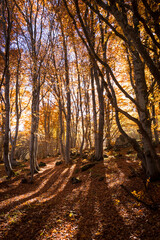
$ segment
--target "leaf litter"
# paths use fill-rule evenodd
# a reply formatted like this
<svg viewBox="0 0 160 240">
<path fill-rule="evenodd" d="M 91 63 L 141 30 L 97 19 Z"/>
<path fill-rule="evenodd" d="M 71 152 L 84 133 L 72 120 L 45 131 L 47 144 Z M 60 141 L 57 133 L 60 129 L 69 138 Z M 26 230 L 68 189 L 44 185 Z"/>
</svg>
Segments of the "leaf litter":
<svg viewBox="0 0 160 240">
<path fill-rule="evenodd" d="M 63 239 L 76 240 L 115 240 L 134 239 L 149 240 L 153 239 L 160 240 L 160 219 L 159 208 L 155 210 L 148 209 L 143 202 L 149 205 L 160 202 L 159 182 L 151 183 L 148 178 L 146 180 L 138 160 L 135 161 L 135 154 L 127 154 L 128 148 L 120 152 L 121 157 L 114 157 L 114 152 L 110 151 L 104 161 L 98 162 L 92 167 L 83 172 L 80 170 L 83 165 L 90 162 L 86 160 L 78 158 L 73 160 L 73 165 L 70 166 L 63 164 L 56 166 L 57 158 L 48 158 L 43 161 L 47 164 L 42 169 L 39 174 L 35 175 L 34 184 L 24 183 L 21 182 L 21 172 L 11 180 L 6 181 L 1 172 L 0 191 L 0 239 L 7 240 L 16 240 L 20 239 L 27 240 Z M 71 178 L 82 180 L 76 184 L 72 184 Z M 131 177 L 133 168 L 135 174 Z M 142 202 L 137 201 L 138 199 Z"/>
</svg>

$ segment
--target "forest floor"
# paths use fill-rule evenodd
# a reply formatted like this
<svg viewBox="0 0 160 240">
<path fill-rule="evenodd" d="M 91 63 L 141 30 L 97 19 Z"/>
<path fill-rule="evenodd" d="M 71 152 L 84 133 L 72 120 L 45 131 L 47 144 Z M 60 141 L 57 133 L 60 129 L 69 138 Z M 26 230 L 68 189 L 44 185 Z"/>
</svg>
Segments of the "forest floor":
<svg viewBox="0 0 160 240">
<path fill-rule="evenodd" d="M 82 159 L 78 158 L 73 160 L 73 164 L 69 166 L 62 164 L 57 167 L 56 163 L 61 158 L 50 158 L 39 160 L 45 162 L 46 166 L 42 167 L 39 173 L 35 175 L 33 184 L 26 182 L 22 183 L 22 176 L 28 177 L 28 163 L 21 162 L 20 166 L 14 168 L 16 175 L 10 180 L 6 180 L 2 163 L 0 166 L 0 240 L 36 240 L 55 239 L 59 240 L 63 239 L 68 240 L 130 240 L 160 240 L 160 204 L 160 182 L 152 183 L 149 180 L 145 182 L 144 177 L 139 160 L 136 159 L 136 154 L 131 150 L 126 148 L 119 152 L 111 151 L 105 153 L 104 161 L 98 162 L 88 170 L 82 171 L 81 167 L 89 163 L 88 158 Z"/>
</svg>

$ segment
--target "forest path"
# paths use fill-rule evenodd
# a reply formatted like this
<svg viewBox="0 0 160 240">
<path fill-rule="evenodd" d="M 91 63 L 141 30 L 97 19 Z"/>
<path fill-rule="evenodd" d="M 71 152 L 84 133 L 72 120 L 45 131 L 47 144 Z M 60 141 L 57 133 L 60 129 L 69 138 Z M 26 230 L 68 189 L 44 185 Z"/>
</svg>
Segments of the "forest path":
<svg viewBox="0 0 160 240">
<path fill-rule="evenodd" d="M 102 162 L 97 162 L 94 167 L 82 172 L 81 167 L 89 161 L 86 159 L 75 159 L 72 165 L 68 166 L 63 163 L 56 167 L 57 158 L 49 158 L 43 160 L 47 165 L 41 169 L 40 173 L 35 175 L 34 184 L 26 183 L 22 183 L 22 175 L 23 171 L 18 166 L 16 175 L 12 180 L 8 180 L 1 179 L 0 184 L 0 239 L 9 240 L 43 240 L 48 239 L 83 240 L 108 240 L 131 239 L 160 240 L 160 217 L 159 210 L 155 211 L 147 209 L 144 204 L 141 204 L 129 195 L 121 186 L 122 184 L 137 197 L 148 204 L 152 204 L 149 195 L 153 197 L 155 202 L 160 202 L 160 183 L 149 183 L 147 193 L 143 181 L 143 175 L 138 161 L 134 152 L 130 152 L 126 149 L 121 152 L 109 152 Z M 72 180 L 73 176 L 82 181 L 74 185 Z M 17 174 L 20 170 L 20 175 Z"/>
</svg>

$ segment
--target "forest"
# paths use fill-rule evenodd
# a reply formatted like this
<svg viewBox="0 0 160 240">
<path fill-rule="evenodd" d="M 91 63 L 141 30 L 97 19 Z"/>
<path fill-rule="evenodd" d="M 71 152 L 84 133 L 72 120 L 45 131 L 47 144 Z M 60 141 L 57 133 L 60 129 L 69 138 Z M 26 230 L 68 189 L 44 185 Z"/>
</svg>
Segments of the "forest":
<svg viewBox="0 0 160 240">
<path fill-rule="evenodd" d="M 0 239 L 17 240 L 63 239 L 68 240 L 142 240 L 159 240 L 160 214 L 159 216 L 160 201 L 160 90 L 160 3 L 156 0 L 17 0 L 0 0 L 0 7 Z"/>
</svg>

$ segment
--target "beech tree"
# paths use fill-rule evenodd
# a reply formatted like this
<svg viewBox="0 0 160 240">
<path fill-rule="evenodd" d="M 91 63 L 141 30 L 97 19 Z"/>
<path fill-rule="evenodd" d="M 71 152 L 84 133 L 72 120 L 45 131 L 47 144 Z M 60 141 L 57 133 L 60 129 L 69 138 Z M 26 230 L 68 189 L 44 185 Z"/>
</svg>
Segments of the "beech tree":
<svg viewBox="0 0 160 240">
<path fill-rule="evenodd" d="M 84 19 L 82 17 L 79 2 L 80 1 L 74 0 L 75 5 L 76 13 L 84 33 L 86 39 L 81 35 L 77 26 L 77 20 L 68 7 L 66 1 L 64 1 L 66 7 L 70 15 L 79 34 L 83 40 L 94 62 L 95 66 L 98 70 L 102 78 L 105 88 L 112 103 L 115 109 L 116 117 L 116 121 L 120 131 L 131 143 L 139 155 L 142 160 L 143 165 L 148 176 L 154 179 L 159 178 L 159 159 L 157 155 L 152 141 L 151 126 L 151 122 L 147 108 L 148 101 L 147 98 L 147 89 L 146 80 L 144 74 L 144 64 L 141 60 L 139 54 L 143 55 L 141 50 L 135 42 L 134 45 L 138 49 L 131 49 L 133 59 L 134 79 L 135 83 L 136 91 L 135 90 L 136 99 L 133 99 L 119 83 L 116 78 L 112 70 L 106 61 L 100 56 L 95 52 L 93 44 L 90 37 L 90 33 Z M 138 110 L 139 120 L 133 117 L 122 109 L 118 107 L 118 104 L 116 95 L 115 90 L 111 82 L 110 76 L 114 82 L 117 86 L 129 100 L 135 104 Z M 128 118 L 136 123 L 138 126 L 142 135 L 143 141 L 143 146 L 144 150 L 142 150 L 136 139 L 131 138 L 123 129 L 119 119 L 119 113 L 123 114 Z M 114 15 L 121 27 L 125 36 L 125 38 L 120 32 L 119 36 L 129 44 L 134 39 L 131 39 L 132 34 L 130 35 L 124 28 L 125 26 L 119 16 L 121 16 L 123 12 L 118 14 L 117 13 L 118 10 L 115 2 L 108 5 L 101 1 L 97 1 L 100 6 L 106 11 Z M 139 22 L 135 13 L 136 6 L 131 3 L 133 10 L 133 22 L 134 32 L 138 38 L 139 31 L 137 27 Z M 99 11 L 90 3 L 86 1 L 83 1 L 107 24 L 111 26 L 108 22 Z M 104 76 L 97 64 L 98 60 L 105 68 L 108 74 L 106 83 Z M 119 8 L 124 10 L 124 6 L 122 2 Z M 152 70 L 148 59 L 148 66 L 152 72 Z M 126 39 L 128 35 L 130 38 Z M 117 33 L 116 30 L 113 32 Z M 127 14 L 126 17 L 127 20 Z"/>
<path fill-rule="evenodd" d="M 48 41 L 48 37 L 44 38 L 43 34 L 46 22 L 45 7 L 45 1 L 34 1 L 28 0 L 23 3 L 15 1 L 16 6 L 19 12 L 23 19 L 25 27 L 25 31 L 21 26 L 22 33 L 27 45 L 30 58 L 31 62 L 30 63 L 30 67 L 32 82 L 32 92 L 31 123 L 31 127 L 30 150 L 30 161 L 31 179 L 31 183 L 33 180 L 33 176 L 35 171 L 39 169 L 37 161 L 38 134 L 39 112 L 40 89 L 42 84 L 41 79 L 41 74 L 42 64 L 47 52 L 48 44 L 43 47 L 45 41 L 46 45 Z M 42 35 L 43 37 L 43 46 L 42 44 Z"/>
<path fill-rule="evenodd" d="M 13 174 L 9 156 L 9 143 L 10 123 L 10 57 L 11 43 L 13 34 L 12 30 L 13 24 L 13 19 L 14 5 L 12 1 L 4 1 L 6 0 L 2 1 L 0 5 L 1 7 L 1 15 L 0 26 L 2 34 L 3 37 L 2 37 L 1 41 L 3 41 L 3 44 L 0 49 L 0 53 L 3 60 L 3 66 L 4 66 L 2 75 L 2 79 L 0 85 L 0 92 L 3 84 L 4 84 L 4 89 L 5 93 L 3 98 L 2 92 L 1 91 L 1 96 L 4 101 L 5 107 L 5 112 L 4 133 L 4 154 L 3 152 L 4 158 L 4 162 L 7 175 L 10 178 Z"/>
</svg>

